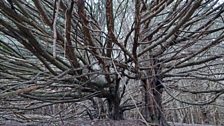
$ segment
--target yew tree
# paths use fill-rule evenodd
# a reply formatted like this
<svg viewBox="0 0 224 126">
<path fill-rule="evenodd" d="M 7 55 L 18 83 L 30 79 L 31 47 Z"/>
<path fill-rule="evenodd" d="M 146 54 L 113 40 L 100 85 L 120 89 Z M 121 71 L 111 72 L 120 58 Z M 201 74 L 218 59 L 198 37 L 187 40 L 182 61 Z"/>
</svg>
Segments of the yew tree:
<svg viewBox="0 0 224 126">
<path fill-rule="evenodd" d="M 100 1 L 94 0 L 0 0 L 0 98 L 2 102 L 1 109 L 30 110 L 55 104 L 68 103 L 74 103 L 97 99 L 105 99 L 102 104 L 107 107 L 107 116 L 111 119 L 119 120 L 124 118 L 123 112 L 135 107 L 140 108 L 139 112 L 146 121 L 162 126 L 168 125 L 165 118 L 162 107 L 162 96 L 164 92 L 169 95 L 174 99 L 189 104 L 200 105 L 212 103 L 217 98 L 224 93 L 223 87 L 219 86 L 215 88 L 202 89 L 182 88 L 177 82 L 184 79 L 195 80 L 203 80 L 207 83 L 221 84 L 223 80 L 223 71 L 218 71 L 223 64 L 224 14 L 224 4 L 218 0 L 104 0 Z M 170 89 L 185 93 L 198 94 L 202 93 L 207 94 L 209 93 L 213 95 L 212 99 L 206 102 L 197 102 L 191 103 L 177 98 L 172 95 Z M 139 102 L 122 102 L 128 98 L 135 99 L 130 92 L 133 86 L 141 90 L 137 93 L 141 95 Z M 22 102 L 23 106 L 12 104 L 15 102 Z M 29 104 L 30 99 L 34 104 Z M 196 83 L 199 85 L 204 85 L 201 83 Z"/>
</svg>

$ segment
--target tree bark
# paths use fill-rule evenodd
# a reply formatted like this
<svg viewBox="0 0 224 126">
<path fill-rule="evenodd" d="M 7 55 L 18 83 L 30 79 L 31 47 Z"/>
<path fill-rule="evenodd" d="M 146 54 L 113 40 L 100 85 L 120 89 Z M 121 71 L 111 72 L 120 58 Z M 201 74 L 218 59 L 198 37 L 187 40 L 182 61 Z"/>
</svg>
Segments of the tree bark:
<svg viewBox="0 0 224 126">
<path fill-rule="evenodd" d="M 156 126 L 167 126 L 168 124 L 165 119 L 163 115 L 162 104 L 162 99 L 163 87 L 157 77 L 153 79 L 149 79 L 143 80 L 144 92 L 144 98 L 143 96 L 144 102 L 143 111 L 143 115 L 148 122 L 154 124 Z"/>
<path fill-rule="evenodd" d="M 142 80 L 143 86 L 143 101 L 144 105 L 142 111 L 143 109 L 143 115 L 148 122 L 153 124 L 156 126 L 168 126 L 169 124 L 167 123 L 163 114 L 162 105 L 162 96 L 164 85 L 163 87 L 162 81 L 161 68 L 161 67 L 155 57 L 153 57 L 149 64 L 150 66 L 151 64 L 151 69 L 147 71 L 145 71 L 146 73 L 146 78 L 148 79 L 144 79 Z M 155 67 L 152 67 L 153 66 Z"/>
<path fill-rule="evenodd" d="M 116 77 L 113 81 L 112 85 L 114 86 L 110 87 L 110 94 L 108 98 L 107 99 L 108 103 L 109 117 L 110 119 L 117 120 L 121 120 L 125 119 L 123 117 L 123 112 L 120 106 L 121 99 L 119 91 L 119 87 L 120 79 L 119 79 Z"/>
<path fill-rule="evenodd" d="M 123 112 L 120 107 L 120 99 L 117 97 L 110 97 L 108 100 L 108 106 L 109 114 L 109 118 L 115 120 L 123 120 Z"/>
</svg>

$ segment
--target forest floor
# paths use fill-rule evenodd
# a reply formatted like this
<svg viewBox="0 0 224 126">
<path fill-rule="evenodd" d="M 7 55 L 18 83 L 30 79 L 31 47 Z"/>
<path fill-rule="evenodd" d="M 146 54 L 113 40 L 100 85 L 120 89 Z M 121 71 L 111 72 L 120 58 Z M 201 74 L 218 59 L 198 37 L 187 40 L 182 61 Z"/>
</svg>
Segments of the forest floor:
<svg viewBox="0 0 224 126">
<path fill-rule="evenodd" d="M 12 121 L 0 122 L 0 126 L 145 126 L 147 125 L 143 122 L 139 120 L 122 120 L 118 121 L 110 120 L 94 120 L 78 119 L 79 120 L 70 121 L 62 122 L 64 121 L 59 122 L 55 122 L 41 123 L 36 123 L 32 122 L 28 123 L 20 123 Z M 214 126 L 212 125 L 198 124 L 194 124 L 176 123 L 170 123 L 169 122 L 170 126 Z"/>
</svg>

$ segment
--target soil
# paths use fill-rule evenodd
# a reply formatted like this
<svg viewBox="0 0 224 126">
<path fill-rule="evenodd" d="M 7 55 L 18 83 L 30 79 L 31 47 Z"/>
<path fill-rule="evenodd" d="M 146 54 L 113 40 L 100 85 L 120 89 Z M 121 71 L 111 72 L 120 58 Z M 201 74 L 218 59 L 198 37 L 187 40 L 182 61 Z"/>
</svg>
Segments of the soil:
<svg viewBox="0 0 224 126">
<path fill-rule="evenodd" d="M 58 122 L 42 123 L 32 123 L 34 122 L 26 123 L 20 123 L 12 121 L 9 121 L 0 123 L 0 126 L 53 126 L 51 125 L 58 126 L 145 126 L 145 125 L 142 121 L 138 120 L 122 120 L 118 121 L 110 120 L 92 120 L 78 119 L 80 120 L 76 120 L 67 122 L 68 121 L 64 122 Z"/>
<path fill-rule="evenodd" d="M 106 120 L 97 120 L 79 119 L 75 119 L 77 120 L 62 122 L 58 122 L 40 123 L 36 123 L 32 122 L 28 123 L 21 123 L 13 121 L 0 122 L 0 126 L 146 126 L 145 123 L 139 120 L 119 120 L 121 121 L 110 120 L 104 119 Z M 197 124 L 189 124 L 177 123 L 173 123 L 169 122 L 170 126 L 212 126 L 214 125 Z"/>
</svg>

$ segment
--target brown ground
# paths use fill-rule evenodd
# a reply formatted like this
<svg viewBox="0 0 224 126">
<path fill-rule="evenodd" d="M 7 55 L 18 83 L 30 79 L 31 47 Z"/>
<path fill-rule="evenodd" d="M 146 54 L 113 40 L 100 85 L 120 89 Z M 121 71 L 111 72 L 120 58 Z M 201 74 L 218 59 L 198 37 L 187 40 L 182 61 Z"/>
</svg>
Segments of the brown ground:
<svg viewBox="0 0 224 126">
<path fill-rule="evenodd" d="M 41 123 L 21 123 L 9 121 L 6 122 L 2 122 L 1 121 L 0 126 L 53 126 L 51 125 L 58 126 L 144 126 L 146 125 L 142 122 L 138 120 L 124 120 L 120 121 L 108 120 L 90 120 L 80 119 L 78 120 L 66 122 L 57 122 L 45 123 L 39 124 Z"/>
<path fill-rule="evenodd" d="M 5 122 L 0 122 L 0 126 L 146 126 L 142 121 L 138 120 L 123 120 L 119 121 L 109 120 L 92 120 L 78 119 L 80 120 L 76 120 L 68 122 L 56 122 L 37 124 L 30 122 L 32 123 L 21 123 L 9 121 Z M 171 126 L 213 126 L 211 125 L 193 124 L 189 124 L 175 123 L 171 123 L 170 122 Z"/>
</svg>

